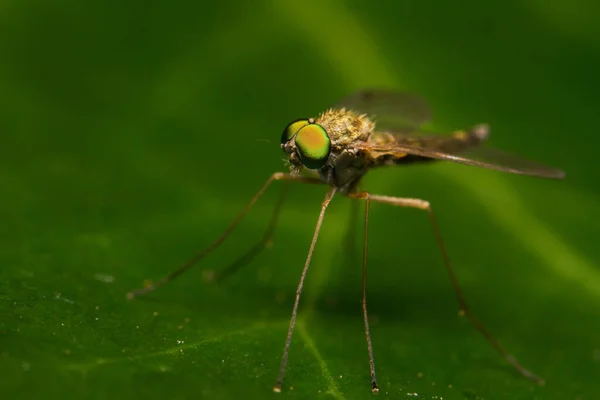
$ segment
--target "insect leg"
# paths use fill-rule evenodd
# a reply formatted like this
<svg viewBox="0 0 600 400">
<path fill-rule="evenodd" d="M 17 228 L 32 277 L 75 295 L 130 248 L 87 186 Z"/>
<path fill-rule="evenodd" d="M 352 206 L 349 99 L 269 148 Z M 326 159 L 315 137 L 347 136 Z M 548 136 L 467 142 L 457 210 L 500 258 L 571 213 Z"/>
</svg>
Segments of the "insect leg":
<svg viewBox="0 0 600 400">
<path fill-rule="evenodd" d="M 358 192 L 349 196 L 352 197 L 365 200 L 364 232 L 363 253 L 362 280 L 362 307 L 366 338 L 369 357 L 369 361 L 371 378 L 371 389 L 373 393 L 379 392 L 379 388 L 377 382 L 374 362 L 373 349 L 368 319 L 367 302 L 366 292 L 367 286 L 367 261 L 368 239 L 368 228 L 370 207 L 371 195 L 366 192 Z"/>
<path fill-rule="evenodd" d="M 215 279 L 217 282 L 221 282 L 236 272 L 243 267 L 248 264 L 266 248 L 270 245 L 272 236 L 276 227 L 281 210 L 286 198 L 287 192 L 289 187 L 288 182 L 284 182 L 280 196 L 271 218 L 270 222 L 260 242 L 256 243 L 252 248 L 221 272 L 217 274 Z"/>
<path fill-rule="evenodd" d="M 348 195 L 351 197 L 362 199 L 370 198 L 373 201 L 401 207 L 406 207 L 415 208 L 427 211 L 439 247 L 443 257 L 444 263 L 460 307 L 460 314 L 465 316 L 468 320 L 487 340 L 502 356 L 511 365 L 523 376 L 541 385 L 544 385 L 544 380 L 521 365 L 514 356 L 507 352 L 504 348 L 498 341 L 472 313 L 465 300 L 461 289 L 452 267 L 443 241 L 439 229 L 437 222 L 429 202 L 421 199 L 392 197 L 379 195 L 375 195 L 364 192 L 360 192 Z"/>
<path fill-rule="evenodd" d="M 357 250 L 356 241 L 356 232 L 358 223 L 359 203 L 355 201 L 351 201 L 349 212 L 348 220 L 348 224 L 346 228 L 345 236 L 343 240 L 342 247 L 345 250 L 343 255 L 344 259 L 344 264 L 349 266 L 357 259 L 356 254 Z"/>
<path fill-rule="evenodd" d="M 175 270 L 155 284 L 128 293 L 127 297 L 131 299 L 155 290 L 159 287 L 171 281 L 179 276 L 198 262 L 206 255 L 213 251 L 227 238 L 256 202 L 271 184 L 272 182 L 281 180 L 312 184 L 322 184 L 323 182 L 316 178 L 294 175 L 278 172 L 271 175 L 264 184 L 225 231 L 209 246 L 191 259 L 179 268 Z"/>
<path fill-rule="evenodd" d="M 379 388 L 377 384 L 374 361 L 373 350 L 368 319 L 366 293 L 367 285 L 367 260 L 368 238 L 368 229 L 370 205 L 370 196 L 367 192 L 364 197 L 365 201 L 364 239 L 363 250 L 362 286 L 362 304 L 363 316 L 365 327 L 365 332 L 369 356 L 369 360 L 371 377 L 371 384 L 372 392 L 375 393 L 379 392 Z"/>
<path fill-rule="evenodd" d="M 309 250 L 296 292 L 296 295 L 289 327 L 280 368 L 276 384 L 273 389 L 276 392 L 281 392 L 283 378 L 288 357 L 290 345 L 297 314 L 300 299 L 305 279 L 322 224 L 326 210 L 332 199 L 336 191 L 335 187 L 331 187 L 325 196 L 321 208 Z"/>
</svg>

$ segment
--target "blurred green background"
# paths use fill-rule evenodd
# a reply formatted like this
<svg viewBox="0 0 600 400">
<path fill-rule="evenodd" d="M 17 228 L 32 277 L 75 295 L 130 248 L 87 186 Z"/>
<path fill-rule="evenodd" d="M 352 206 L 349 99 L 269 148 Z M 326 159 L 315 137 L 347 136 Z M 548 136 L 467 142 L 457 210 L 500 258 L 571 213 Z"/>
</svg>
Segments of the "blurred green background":
<svg viewBox="0 0 600 400">
<path fill-rule="evenodd" d="M 282 394 L 273 394 L 294 294 L 324 191 L 321 187 L 293 187 L 271 248 L 221 286 L 205 281 L 202 270 L 222 270 L 262 235 L 279 190 L 269 191 L 226 244 L 193 270 L 158 292 L 131 302 L 124 295 L 147 279 L 158 279 L 211 242 L 228 224 L 273 171 L 285 171 L 279 146 L 280 131 L 294 118 L 315 115 L 342 96 L 366 86 L 385 86 L 419 93 L 431 103 L 437 128 L 452 130 L 487 121 L 492 126 L 491 145 L 565 169 L 566 181 L 546 181 L 446 163 L 373 171 L 363 185 L 374 193 L 430 199 L 465 294 L 475 313 L 517 358 L 548 381 L 542 388 L 518 376 L 457 312 L 458 308 L 425 214 L 374 204 L 371 215 L 369 299 L 375 357 L 382 397 L 440 399 L 600 399 L 600 268 L 598 264 L 599 211 L 598 125 L 600 53 L 600 7 L 593 0 L 564 2 L 535 0 L 492 2 L 361 1 L 165 2 L 48 2 L 8 0 L 0 3 L 0 300 L 0 390 L 5 398 L 204 398 L 208 399 L 321 398 L 350 399 L 371 398 L 360 303 L 360 250 L 355 258 L 343 244 L 350 209 L 348 199 L 336 198 L 329 209 L 308 277 Z"/>
</svg>

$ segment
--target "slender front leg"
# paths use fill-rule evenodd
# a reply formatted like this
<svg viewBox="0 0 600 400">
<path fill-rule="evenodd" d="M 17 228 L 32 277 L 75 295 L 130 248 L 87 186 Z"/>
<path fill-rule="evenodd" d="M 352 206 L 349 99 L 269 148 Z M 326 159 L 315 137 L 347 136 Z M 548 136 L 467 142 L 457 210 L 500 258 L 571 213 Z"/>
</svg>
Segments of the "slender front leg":
<svg viewBox="0 0 600 400">
<path fill-rule="evenodd" d="M 215 279 L 217 282 L 221 282 L 239 270 L 246 265 L 247 265 L 267 247 L 271 244 L 271 239 L 277 224 L 279 216 L 286 198 L 288 187 L 288 182 L 284 182 L 280 197 L 274 210 L 269 224 L 260 242 L 256 244 L 247 252 L 221 272 L 217 274 Z"/>
<path fill-rule="evenodd" d="M 182 266 L 175 270 L 155 284 L 128 293 L 127 297 L 131 299 L 155 290 L 161 286 L 175 279 L 202 259 L 206 255 L 213 251 L 227 238 L 256 202 L 263 194 L 272 182 L 281 180 L 297 182 L 309 184 L 324 184 L 317 178 L 294 175 L 278 172 L 271 175 L 242 211 L 224 232 L 212 244 L 192 258 Z"/>
<path fill-rule="evenodd" d="M 394 206 L 415 208 L 427 211 L 439 247 L 443 257 L 444 263 L 460 307 L 460 314 L 465 316 L 468 320 L 487 340 L 502 356 L 510 364 L 523 376 L 541 385 L 544 385 L 544 380 L 527 369 L 522 366 L 515 357 L 510 354 L 502 347 L 498 341 L 472 313 L 465 300 L 455 274 L 452 267 L 433 212 L 429 202 L 425 200 L 410 198 L 403 198 L 370 194 L 366 192 L 360 192 L 349 195 L 350 197 L 367 200 L 367 205 L 371 200 L 376 202 L 394 205 Z"/>
<path fill-rule="evenodd" d="M 326 210 L 332 199 L 336 191 L 336 187 L 332 187 L 327 193 L 321 207 L 321 209 L 314 232 L 311 244 L 309 250 L 296 292 L 296 296 L 293 308 L 286 340 L 281 364 L 276 384 L 273 388 L 274 392 L 281 392 L 283 378 L 288 357 L 290 345 L 296 319 L 300 299 L 305 279 L 310 263 L 322 224 Z"/>
</svg>

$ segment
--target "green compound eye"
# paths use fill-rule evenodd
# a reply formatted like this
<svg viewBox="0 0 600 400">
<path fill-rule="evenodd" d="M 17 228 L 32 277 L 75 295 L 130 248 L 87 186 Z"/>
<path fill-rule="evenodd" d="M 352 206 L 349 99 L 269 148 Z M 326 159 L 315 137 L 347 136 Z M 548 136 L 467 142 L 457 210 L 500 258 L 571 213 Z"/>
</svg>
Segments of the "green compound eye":
<svg viewBox="0 0 600 400">
<path fill-rule="evenodd" d="M 284 130 L 282 135 L 281 142 L 283 144 L 287 143 L 301 128 L 309 124 L 308 119 L 299 119 L 290 123 Z"/>
<path fill-rule="evenodd" d="M 310 169 L 318 169 L 324 166 L 328 159 L 331 147 L 331 141 L 325 129 L 321 126 L 317 124 L 309 124 L 304 126 L 297 132 L 295 142 L 301 159 L 304 166 Z"/>
</svg>

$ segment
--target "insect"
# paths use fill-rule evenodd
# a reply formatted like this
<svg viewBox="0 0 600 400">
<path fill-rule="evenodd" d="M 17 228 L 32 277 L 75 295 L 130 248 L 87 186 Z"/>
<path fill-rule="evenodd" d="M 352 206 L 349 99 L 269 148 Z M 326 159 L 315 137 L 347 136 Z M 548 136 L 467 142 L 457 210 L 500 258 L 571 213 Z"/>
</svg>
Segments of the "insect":
<svg viewBox="0 0 600 400">
<path fill-rule="evenodd" d="M 444 160 L 506 172 L 560 180 L 565 176 L 563 171 L 544 166 L 506 153 L 480 146 L 489 137 L 488 125 L 478 125 L 468 130 L 458 131 L 448 135 L 429 134 L 421 130 L 421 126 L 431 119 L 431 112 L 425 101 L 412 94 L 382 89 L 365 89 L 350 95 L 315 118 L 304 118 L 293 121 L 284 129 L 281 139 L 281 147 L 290 165 L 290 173 L 277 172 L 272 174 L 223 234 L 206 249 L 154 285 L 129 293 L 129 299 L 152 291 L 182 274 L 223 242 L 266 190 L 275 181 L 279 181 L 327 185 L 328 190 L 323 201 L 297 289 L 282 359 L 274 391 L 280 393 L 304 282 L 327 208 L 336 193 L 365 202 L 362 277 L 362 308 L 369 361 L 372 392 L 379 392 L 376 376 L 373 351 L 368 318 L 366 297 L 367 279 L 367 251 L 370 202 L 386 203 L 393 206 L 415 208 L 427 212 L 447 272 L 459 304 L 460 312 L 521 375 L 542 385 L 544 380 L 525 368 L 499 344 L 495 338 L 472 313 L 465 300 L 452 267 L 430 203 L 426 200 L 373 194 L 359 189 L 360 180 L 371 168 Z M 250 261 L 269 241 L 285 196 L 285 185 L 263 240 L 234 264 L 234 269 Z"/>
</svg>

